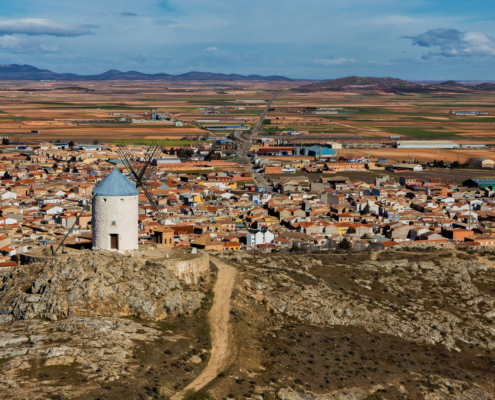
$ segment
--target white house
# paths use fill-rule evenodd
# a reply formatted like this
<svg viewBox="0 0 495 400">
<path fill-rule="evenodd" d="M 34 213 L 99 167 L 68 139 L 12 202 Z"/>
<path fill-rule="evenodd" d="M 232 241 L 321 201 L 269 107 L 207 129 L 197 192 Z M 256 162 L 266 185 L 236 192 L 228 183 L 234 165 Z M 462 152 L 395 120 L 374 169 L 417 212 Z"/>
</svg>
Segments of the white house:
<svg viewBox="0 0 495 400">
<path fill-rule="evenodd" d="M 3 193 L 0 196 L 2 200 L 16 199 L 17 198 L 17 194 L 15 192 L 7 191 Z"/>
<path fill-rule="evenodd" d="M 257 245 L 271 243 L 273 243 L 275 238 L 274 234 L 267 230 L 267 231 L 252 230 L 248 230 L 247 233 L 247 246 L 253 247 Z"/>
</svg>

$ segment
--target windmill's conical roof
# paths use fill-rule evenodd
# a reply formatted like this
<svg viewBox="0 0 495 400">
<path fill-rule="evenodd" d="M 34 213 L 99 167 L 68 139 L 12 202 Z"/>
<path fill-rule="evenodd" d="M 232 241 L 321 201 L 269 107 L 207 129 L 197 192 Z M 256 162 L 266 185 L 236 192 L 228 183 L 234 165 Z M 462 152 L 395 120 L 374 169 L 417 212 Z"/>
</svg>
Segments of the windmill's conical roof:
<svg viewBox="0 0 495 400">
<path fill-rule="evenodd" d="M 139 195 L 139 191 L 136 188 L 136 183 L 130 180 L 120 173 L 118 169 L 115 167 L 110 174 L 106 176 L 104 180 L 93 190 L 93 194 L 100 196 L 115 196 L 119 197 L 124 196 L 135 196 Z"/>
</svg>

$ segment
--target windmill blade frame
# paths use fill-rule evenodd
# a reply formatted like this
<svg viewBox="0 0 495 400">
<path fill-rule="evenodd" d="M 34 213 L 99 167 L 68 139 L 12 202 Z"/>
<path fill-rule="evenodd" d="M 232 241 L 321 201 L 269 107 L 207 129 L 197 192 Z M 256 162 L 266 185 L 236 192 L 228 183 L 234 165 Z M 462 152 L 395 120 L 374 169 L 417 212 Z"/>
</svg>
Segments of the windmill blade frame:
<svg viewBox="0 0 495 400">
<path fill-rule="evenodd" d="M 150 204 L 154 209 L 157 215 L 158 222 L 163 225 L 165 220 L 165 217 L 159 207 L 156 199 L 154 195 L 151 190 L 149 190 L 147 183 L 145 183 L 141 186 Z"/>
<path fill-rule="evenodd" d="M 149 203 L 155 210 L 159 223 L 163 224 L 165 218 L 158 205 L 157 201 L 150 188 L 147 182 L 150 180 L 153 172 L 153 167 L 152 162 L 158 155 L 161 151 L 160 147 L 154 140 L 150 145 L 142 162 L 133 161 L 131 152 L 123 142 L 118 146 L 119 155 L 121 158 L 132 179 L 136 182 L 136 187 L 140 186 L 143 190 Z"/>
</svg>

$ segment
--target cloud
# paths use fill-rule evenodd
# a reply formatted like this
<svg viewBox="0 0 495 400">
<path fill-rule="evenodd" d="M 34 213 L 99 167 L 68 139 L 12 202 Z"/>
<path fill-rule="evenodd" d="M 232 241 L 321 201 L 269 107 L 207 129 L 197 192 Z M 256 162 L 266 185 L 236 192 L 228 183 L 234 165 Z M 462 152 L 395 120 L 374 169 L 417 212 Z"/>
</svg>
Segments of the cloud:
<svg viewBox="0 0 495 400">
<path fill-rule="evenodd" d="M 136 13 L 128 12 L 124 12 L 120 13 L 120 16 L 125 17 L 136 17 L 137 15 Z"/>
<path fill-rule="evenodd" d="M 347 63 L 353 63 L 357 61 L 355 59 L 337 58 L 326 58 L 324 59 L 319 59 L 314 61 L 314 63 L 326 66 L 337 65 L 341 65 Z"/>
<path fill-rule="evenodd" d="M 54 46 L 51 47 L 43 45 L 38 44 L 26 39 L 13 36 L 8 35 L 0 37 L 0 49 L 8 50 L 15 53 L 36 52 L 55 53 L 59 51 L 58 47 Z"/>
<path fill-rule="evenodd" d="M 76 23 L 69 23 L 59 22 L 47 19 L 27 18 L 25 19 L 18 19 L 14 20 L 0 21 L 0 35 L 24 34 L 32 36 L 41 35 L 48 35 L 62 37 L 72 37 L 95 34 L 89 28 L 96 28 L 96 26 Z"/>
<path fill-rule="evenodd" d="M 203 51 L 206 52 L 218 52 L 219 50 L 219 48 L 217 47 L 211 47 L 207 48 Z"/>
<path fill-rule="evenodd" d="M 483 32 L 471 31 L 462 32 L 455 29 L 448 29 L 438 28 L 426 32 L 417 36 L 404 38 L 412 40 L 412 44 L 422 47 L 431 48 L 436 47 L 440 50 L 436 52 L 431 52 L 423 56 L 424 59 L 434 56 L 455 57 L 469 57 L 473 56 L 486 57 L 495 57 L 495 40 L 486 36 Z"/>
</svg>

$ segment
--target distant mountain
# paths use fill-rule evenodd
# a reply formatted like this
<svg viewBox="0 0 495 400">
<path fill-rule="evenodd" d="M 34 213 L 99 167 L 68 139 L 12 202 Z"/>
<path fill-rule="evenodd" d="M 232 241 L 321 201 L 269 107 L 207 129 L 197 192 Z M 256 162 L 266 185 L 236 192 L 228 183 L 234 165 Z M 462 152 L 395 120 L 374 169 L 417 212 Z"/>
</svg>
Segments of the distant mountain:
<svg viewBox="0 0 495 400">
<path fill-rule="evenodd" d="M 495 91 L 495 83 L 483 83 L 476 85 L 467 86 L 452 80 L 440 83 L 427 84 L 423 81 L 422 84 L 389 77 L 383 78 L 350 76 L 332 80 L 314 82 L 297 88 L 292 90 L 299 91 L 357 91 L 380 90 L 392 93 L 401 92 L 420 93 L 451 92 L 460 93 L 481 91 Z"/>
<path fill-rule="evenodd" d="M 226 74 L 202 72 L 190 72 L 176 76 L 164 73 L 152 74 L 147 74 L 136 71 L 121 72 L 113 69 L 98 75 L 80 75 L 69 73 L 56 73 L 48 70 L 44 70 L 28 65 L 21 65 L 14 64 L 10 65 L 0 65 L 0 80 L 46 80 L 69 81 L 89 81 L 122 80 L 162 80 L 173 81 L 194 80 L 211 81 L 215 80 L 228 81 L 290 81 L 292 79 L 281 76 L 270 76 L 266 77 L 255 75 L 251 75 L 247 76 L 235 74 Z"/>
<path fill-rule="evenodd" d="M 488 82 L 477 85 L 476 85 L 470 87 L 478 89 L 483 90 L 495 90 L 495 83 Z"/>
<path fill-rule="evenodd" d="M 395 78 L 385 77 L 387 78 L 367 77 L 350 76 L 337 79 L 320 82 L 315 82 L 305 86 L 303 86 L 299 89 L 310 89 L 331 88 L 335 88 L 347 86 L 376 86 L 389 88 L 394 87 L 418 87 L 421 85 Z"/>
<path fill-rule="evenodd" d="M 455 87 L 466 88 L 466 86 L 455 81 L 451 80 L 438 84 L 432 86 L 447 87 Z"/>
</svg>

